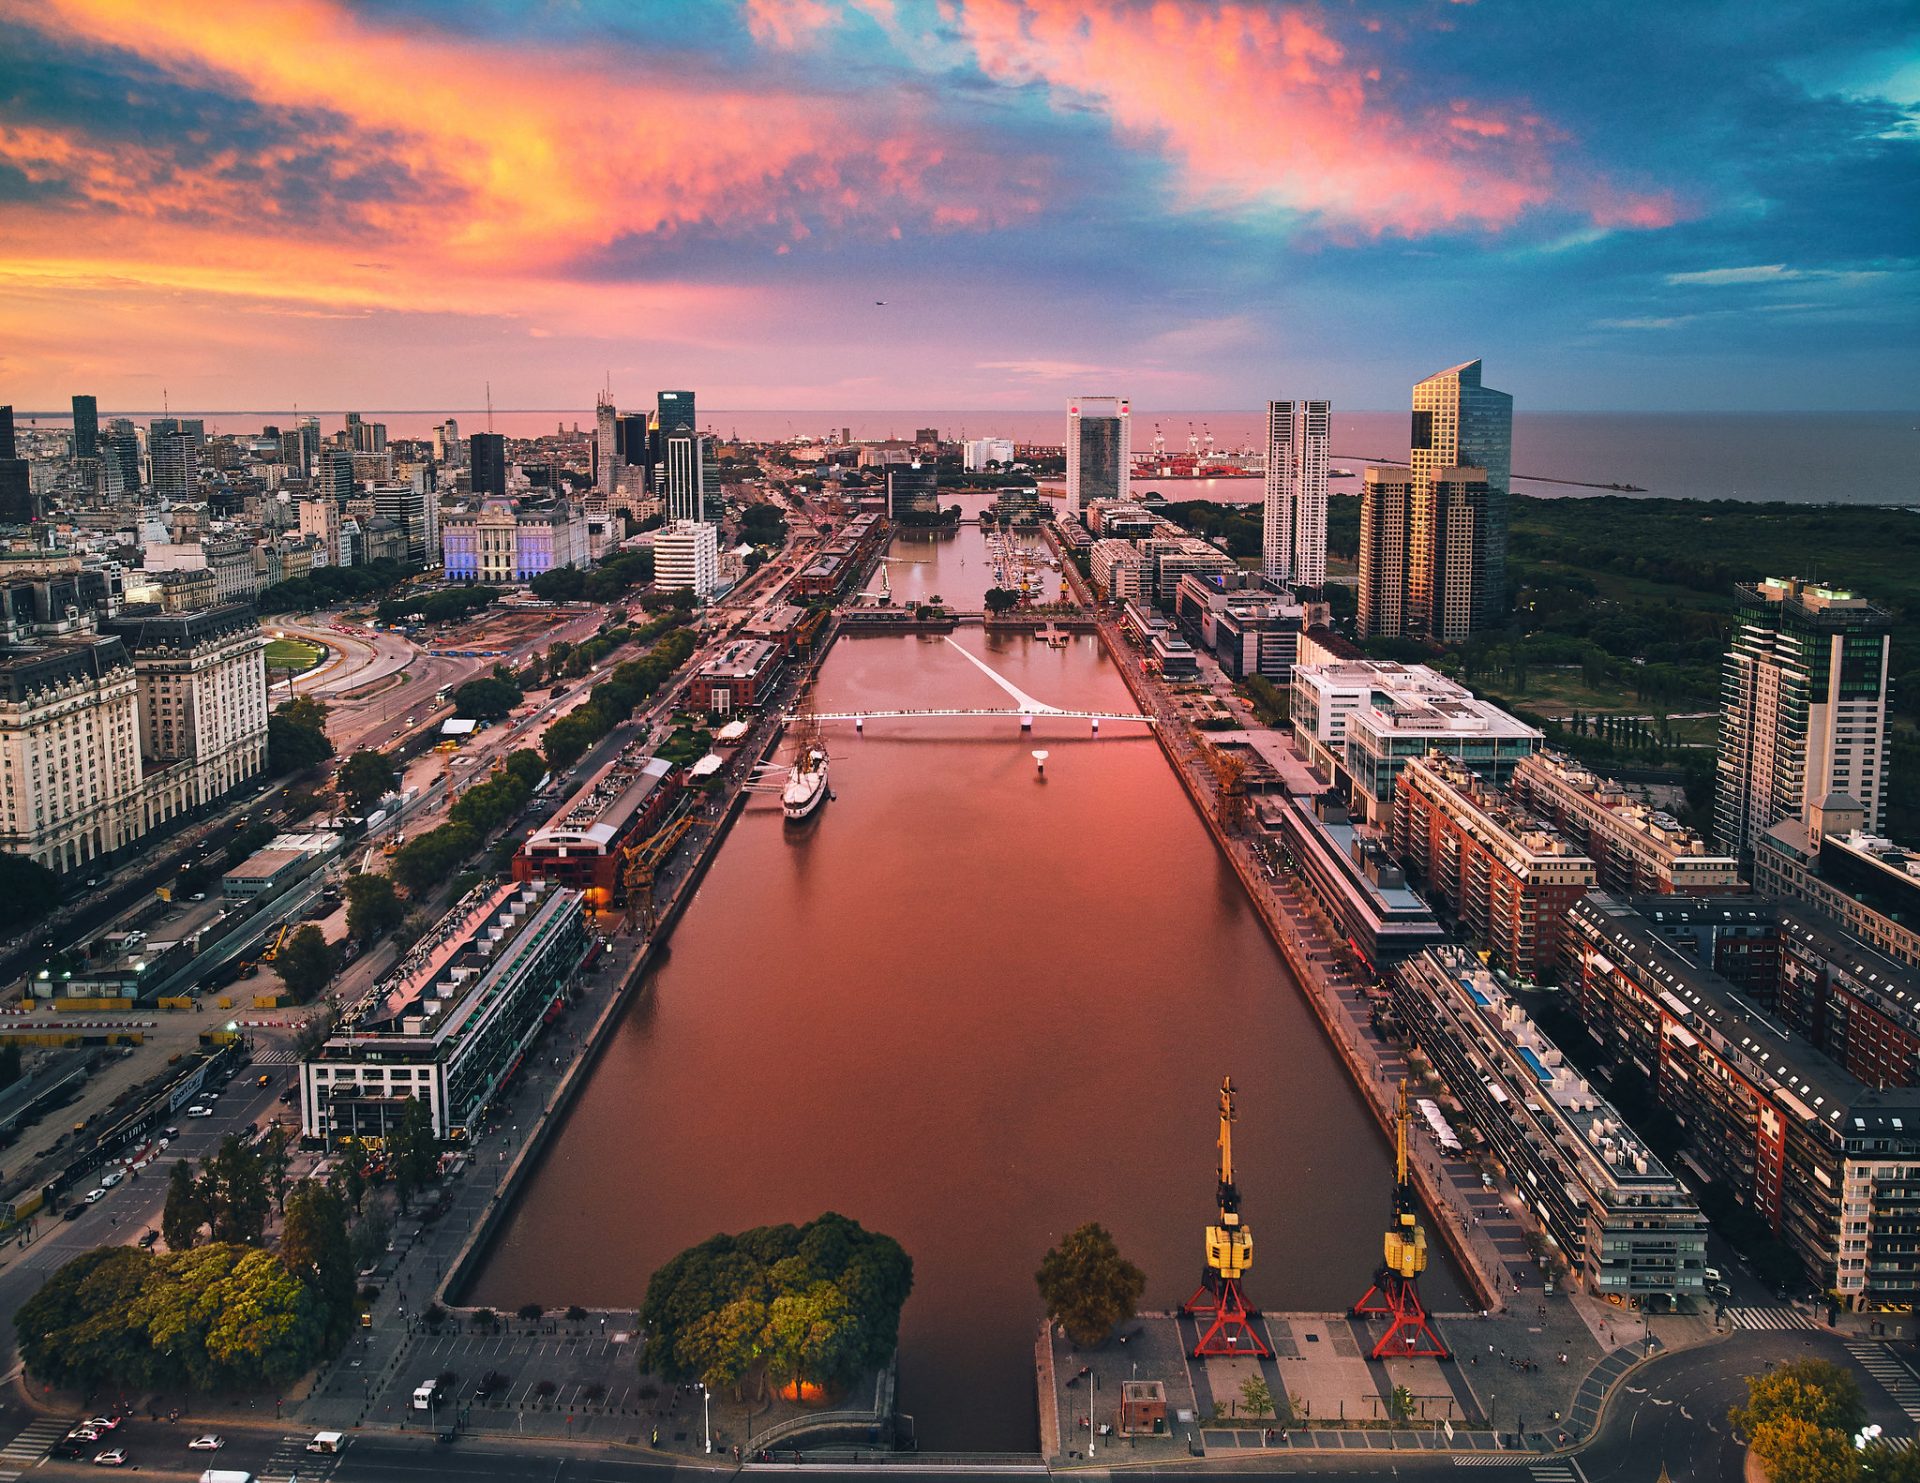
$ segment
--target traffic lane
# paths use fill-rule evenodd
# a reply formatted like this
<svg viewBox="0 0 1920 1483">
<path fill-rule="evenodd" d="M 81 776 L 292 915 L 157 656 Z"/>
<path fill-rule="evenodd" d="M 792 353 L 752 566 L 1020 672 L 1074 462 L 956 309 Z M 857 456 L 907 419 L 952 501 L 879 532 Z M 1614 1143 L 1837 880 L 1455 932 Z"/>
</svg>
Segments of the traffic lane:
<svg viewBox="0 0 1920 1483">
<path fill-rule="evenodd" d="M 1710 1346 L 1667 1354 L 1628 1374 L 1614 1396 L 1599 1436 L 1578 1456 L 1589 1483 L 1638 1483 L 1664 1463 L 1676 1483 L 1691 1478 L 1707 1483 L 1742 1477 L 1745 1449 L 1727 1421 L 1727 1412 L 1747 1399 L 1746 1377 L 1764 1372 L 1768 1366 L 1811 1357 L 1825 1358 L 1850 1370 L 1860 1382 L 1870 1418 L 1907 1431 L 1906 1418 L 1832 1334 L 1806 1330 L 1748 1331 Z"/>
<path fill-rule="evenodd" d="M 85 1444 L 85 1455 L 72 1459 L 49 1459 L 33 1472 L 35 1478 L 98 1480 L 112 1474 L 91 1462 L 94 1454 L 112 1447 L 121 1447 L 129 1454 L 125 1471 L 136 1471 L 143 1475 L 197 1479 L 207 1469 L 224 1469 L 261 1474 L 288 1432 L 276 1428 L 262 1429 L 252 1427 L 224 1430 L 217 1425 L 198 1426 L 186 1421 L 149 1421 L 144 1412 L 125 1418 L 120 1426 L 97 1442 Z M 223 1446 L 215 1451 L 191 1451 L 187 1444 L 197 1437 L 209 1434 L 220 1436 Z"/>
</svg>

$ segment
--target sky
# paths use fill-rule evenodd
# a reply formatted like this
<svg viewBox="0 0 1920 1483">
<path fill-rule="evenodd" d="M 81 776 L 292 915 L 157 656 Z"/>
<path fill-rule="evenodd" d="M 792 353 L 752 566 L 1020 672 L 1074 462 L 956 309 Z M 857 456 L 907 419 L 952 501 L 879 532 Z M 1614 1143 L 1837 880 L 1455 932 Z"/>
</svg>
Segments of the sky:
<svg viewBox="0 0 1920 1483">
<path fill-rule="evenodd" d="M 1327 396 L 1346 408 L 1404 407 L 1412 380 L 1474 356 L 1522 408 L 1834 410 L 1920 407 L 1920 11 L 1908 0 L 1408 1 L 1292 5 L 1184 0 L 0 0 L 0 402 L 53 411 L 84 390 L 107 408 L 317 407 L 475 407 L 581 408 L 603 384 L 629 405 L 664 387 L 696 388 L 704 406 L 746 408 L 1047 408 L 1084 394 L 1123 394 L 1146 406 L 1248 408 L 1270 397 Z"/>
</svg>

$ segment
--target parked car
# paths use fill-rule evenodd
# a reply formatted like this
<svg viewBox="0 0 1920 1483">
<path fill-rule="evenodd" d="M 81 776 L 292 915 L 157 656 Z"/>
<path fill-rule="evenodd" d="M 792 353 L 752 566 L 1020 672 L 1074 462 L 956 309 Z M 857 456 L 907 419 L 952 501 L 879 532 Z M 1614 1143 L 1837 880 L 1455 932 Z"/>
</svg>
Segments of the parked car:
<svg viewBox="0 0 1920 1483">
<path fill-rule="evenodd" d="M 205 1118 L 213 1116 L 212 1109 L 204 1104 L 195 1103 L 187 1108 L 187 1115 L 191 1118 Z"/>
<path fill-rule="evenodd" d="M 114 1170 L 103 1176 L 101 1183 L 103 1189 L 112 1189 L 125 1179 L 124 1173 L 118 1170 Z"/>
<path fill-rule="evenodd" d="M 108 1467 L 123 1467 L 129 1463 L 129 1455 L 124 1448 L 114 1447 L 97 1453 L 93 1460 L 94 1465 Z"/>
<path fill-rule="evenodd" d="M 88 1192 L 84 1197 L 85 1204 L 91 1205 L 96 1203 L 105 1197 L 106 1192 L 104 1188 L 96 1187 Z"/>
</svg>

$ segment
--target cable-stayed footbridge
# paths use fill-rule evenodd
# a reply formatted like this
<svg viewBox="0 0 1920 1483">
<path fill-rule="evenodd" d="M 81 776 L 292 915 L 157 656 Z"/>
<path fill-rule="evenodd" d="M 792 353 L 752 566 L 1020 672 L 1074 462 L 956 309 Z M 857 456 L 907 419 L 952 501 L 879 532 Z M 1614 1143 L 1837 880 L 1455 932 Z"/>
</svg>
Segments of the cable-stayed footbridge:
<svg viewBox="0 0 1920 1483">
<path fill-rule="evenodd" d="M 813 720 L 824 722 L 852 722 L 861 730 L 868 720 L 914 718 L 994 717 L 1019 718 L 1022 730 L 1030 730 L 1036 718 L 1088 720 L 1096 732 L 1101 722 L 1134 723 L 1151 727 L 1157 724 L 1157 718 L 1135 711 L 1109 711 L 1058 707 L 1033 697 L 948 636 L 942 636 L 947 643 L 1012 699 L 1013 706 L 1000 708 L 976 707 L 932 707 L 810 713 Z"/>
</svg>

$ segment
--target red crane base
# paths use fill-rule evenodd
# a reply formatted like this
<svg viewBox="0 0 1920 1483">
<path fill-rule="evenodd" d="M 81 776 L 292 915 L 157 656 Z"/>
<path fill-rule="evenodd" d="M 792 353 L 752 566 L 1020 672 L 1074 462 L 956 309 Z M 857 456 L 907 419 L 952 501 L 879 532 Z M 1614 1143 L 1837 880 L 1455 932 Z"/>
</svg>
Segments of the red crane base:
<svg viewBox="0 0 1920 1483">
<path fill-rule="evenodd" d="M 1259 1313 L 1248 1305 L 1238 1280 L 1233 1278 L 1210 1278 L 1182 1308 L 1182 1314 L 1197 1317 L 1213 1314 L 1211 1324 L 1203 1333 L 1191 1352 L 1193 1358 L 1251 1355 L 1261 1358 L 1272 1358 L 1273 1350 L 1250 1323 Z"/>
<path fill-rule="evenodd" d="M 1370 1352 L 1371 1359 L 1422 1357 L 1449 1360 L 1454 1357 L 1434 1331 L 1419 1294 L 1416 1280 L 1404 1277 L 1388 1268 L 1383 1268 L 1366 1294 L 1350 1311 L 1352 1317 L 1382 1316 L 1392 1320 Z"/>
</svg>

